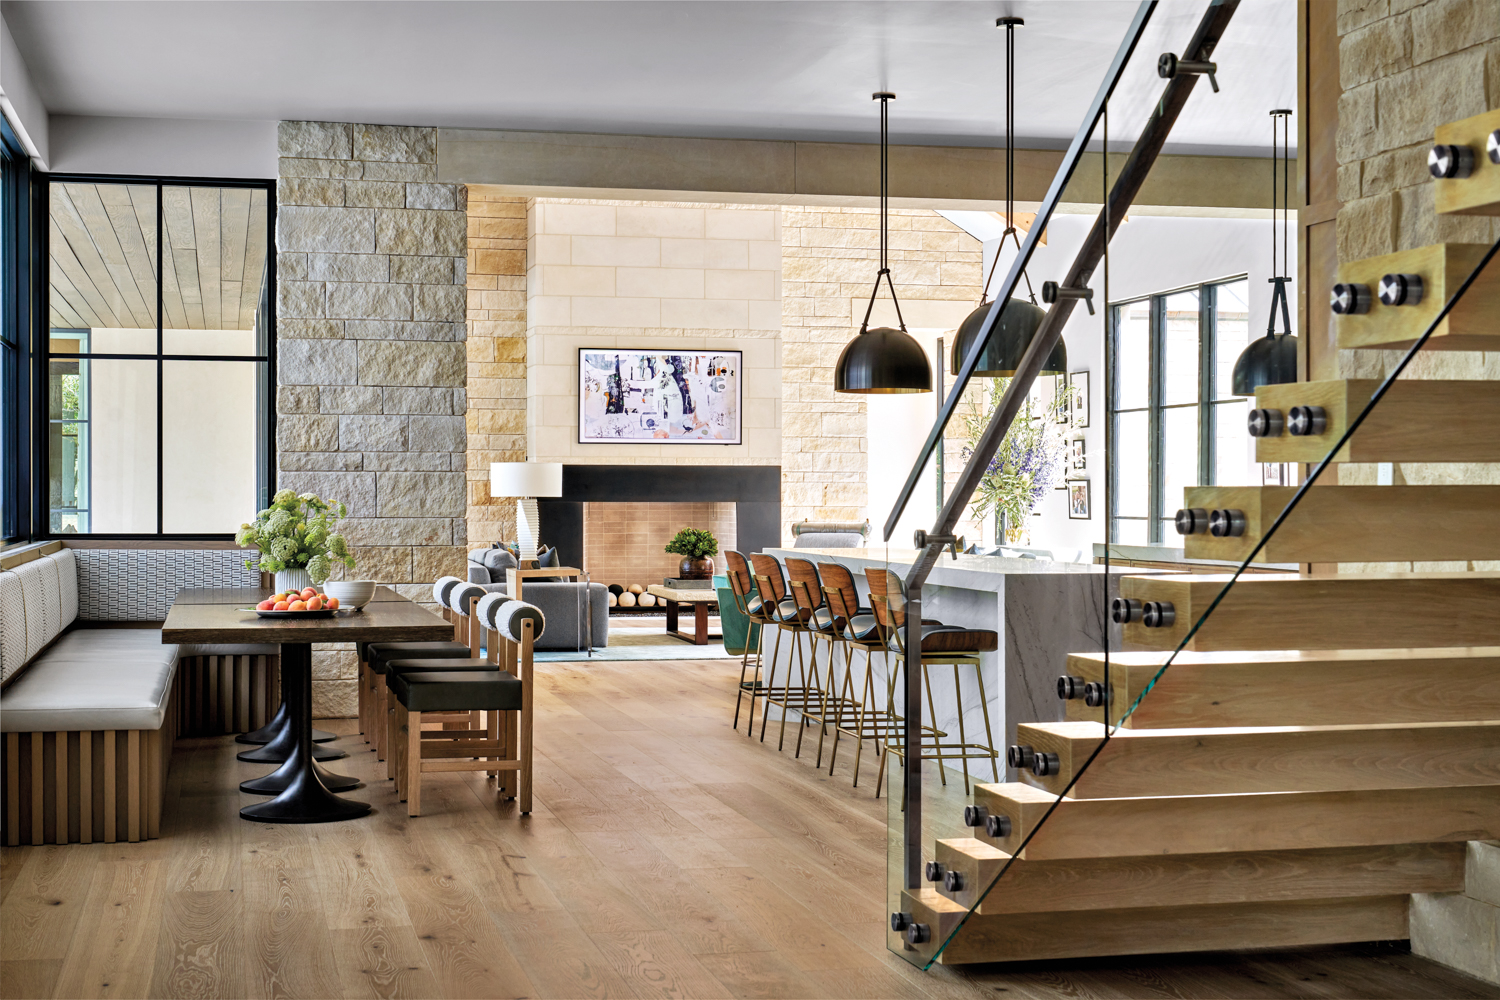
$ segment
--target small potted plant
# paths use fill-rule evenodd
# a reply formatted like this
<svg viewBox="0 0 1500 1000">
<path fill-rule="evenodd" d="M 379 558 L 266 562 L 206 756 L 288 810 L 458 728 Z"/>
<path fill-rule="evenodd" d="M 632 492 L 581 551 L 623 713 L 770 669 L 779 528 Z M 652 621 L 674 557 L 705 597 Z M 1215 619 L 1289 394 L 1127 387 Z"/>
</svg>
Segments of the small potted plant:
<svg viewBox="0 0 1500 1000">
<path fill-rule="evenodd" d="M 665 547 L 664 552 L 683 555 L 679 569 L 680 579 L 711 579 L 715 569 L 714 557 L 719 552 L 718 543 L 712 532 L 702 529 L 682 528 Z"/>
<path fill-rule="evenodd" d="M 259 570 L 274 573 L 276 589 L 280 591 L 297 590 L 327 581 L 335 560 L 352 569 L 355 563 L 345 538 L 334 530 L 339 519 L 347 514 L 345 505 L 338 501 L 325 501 L 312 493 L 298 494 L 288 488 L 275 493 L 269 507 L 259 512 L 254 522 L 242 525 L 235 538 L 239 547 L 255 547 L 260 551 Z M 257 568 L 251 560 L 246 560 L 246 568 Z"/>
</svg>

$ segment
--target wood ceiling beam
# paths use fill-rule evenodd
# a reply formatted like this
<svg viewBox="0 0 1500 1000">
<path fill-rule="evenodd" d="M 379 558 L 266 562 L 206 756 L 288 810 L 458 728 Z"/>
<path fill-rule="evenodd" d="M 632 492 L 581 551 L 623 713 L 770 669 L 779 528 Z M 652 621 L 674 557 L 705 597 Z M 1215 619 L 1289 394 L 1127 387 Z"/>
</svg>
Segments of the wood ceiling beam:
<svg viewBox="0 0 1500 1000">
<path fill-rule="evenodd" d="M 860 205 L 873 203 L 878 193 L 877 146 L 869 144 L 625 136 L 608 134 L 439 129 L 438 180 L 490 186 L 515 195 L 584 198 L 723 201 L 773 204 Z M 1159 157 L 1131 211 L 1143 214 L 1181 214 L 1268 217 L 1270 208 L 1269 158 L 1226 156 L 1166 155 Z M 993 209 L 1004 200 L 1004 150 L 978 147 L 892 146 L 890 152 L 892 204 L 897 207 Z M 1016 196 L 1019 205 L 1030 208 L 1040 201 L 1062 158 L 1062 150 L 1017 150 Z M 1064 196 L 1064 203 L 1098 206 L 1100 156 L 1086 156 Z M 1110 172 L 1113 177 L 1125 160 L 1125 154 L 1110 155 Z"/>
</svg>

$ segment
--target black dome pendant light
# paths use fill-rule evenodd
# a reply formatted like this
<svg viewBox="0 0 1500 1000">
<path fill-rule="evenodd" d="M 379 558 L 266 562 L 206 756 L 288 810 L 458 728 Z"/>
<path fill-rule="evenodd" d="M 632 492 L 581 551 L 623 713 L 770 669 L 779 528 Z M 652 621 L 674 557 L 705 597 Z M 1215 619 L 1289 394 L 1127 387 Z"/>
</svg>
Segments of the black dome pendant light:
<svg viewBox="0 0 1500 1000">
<path fill-rule="evenodd" d="M 894 93 L 880 92 L 872 95 L 880 104 L 880 264 L 867 312 L 858 334 L 846 345 L 837 362 L 834 387 L 837 392 L 875 394 L 932 392 L 932 372 L 925 351 L 906 330 L 888 267 L 888 101 L 895 98 Z M 870 329 L 868 325 L 882 277 L 890 289 L 900 329 L 885 327 Z"/>
<path fill-rule="evenodd" d="M 991 308 L 987 295 L 1005 237 L 1009 235 L 1019 252 L 1020 242 L 1014 220 L 1014 183 L 1015 161 L 1014 136 L 1014 28 L 1025 23 L 1020 17 L 1000 17 L 995 26 L 1006 28 L 1006 225 L 981 294 L 981 303 L 962 323 L 953 341 L 949 360 L 951 373 L 957 376 Z M 1046 312 L 1038 304 L 1028 276 L 1024 271 L 1030 302 L 1012 297 L 1004 305 L 973 374 L 982 377 L 1012 377 Z M 1067 363 L 1065 343 L 1060 338 L 1039 374 L 1060 375 L 1066 372 Z"/>
<path fill-rule="evenodd" d="M 1269 280 L 1274 286 L 1267 333 L 1249 344 L 1237 359 L 1233 369 L 1232 394 L 1240 396 L 1254 396 L 1256 388 L 1261 385 L 1297 382 L 1297 337 L 1291 333 L 1288 301 L 1285 286 L 1292 279 L 1282 273 L 1289 264 L 1287 251 L 1288 203 L 1289 116 L 1293 113 L 1286 108 L 1270 111 L 1273 121 L 1273 276 Z M 1276 243 L 1275 214 L 1279 207 L 1282 214 L 1282 240 L 1281 269 L 1276 268 Z M 1281 125 L 1281 168 L 1280 203 L 1277 199 L 1277 153 L 1278 121 Z M 1285 331 L 1279 335 L 1275 333 L 1278 305 Z"/>
</svg>

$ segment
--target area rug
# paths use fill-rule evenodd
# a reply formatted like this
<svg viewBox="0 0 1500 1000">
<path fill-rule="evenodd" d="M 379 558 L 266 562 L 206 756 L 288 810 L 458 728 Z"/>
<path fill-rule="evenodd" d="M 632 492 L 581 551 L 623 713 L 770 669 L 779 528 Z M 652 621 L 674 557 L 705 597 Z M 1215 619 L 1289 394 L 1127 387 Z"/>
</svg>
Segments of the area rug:
<svg viewBox="0 0 1500 1000">
<path fill-rule="evenodd" d="M 667 634 L 665 630 L 665 617 L 633 616 L 627 619 L 611 619 L 608 646 L 594 648 L 591 655 L 585 651 L 559 650 L 535 651 L 534 662 L 690 660 L 726 658 L 738 659 L 740 655 L 727 653 L 720 639 L 710 639 L 707 645 L 699 646 Z M 709 632 L 714 635 L 719 629 L 718 618 L 709 618 Z M 691 617 L 684 616 L 679 628 L 691 628 Z"/>
</svg>

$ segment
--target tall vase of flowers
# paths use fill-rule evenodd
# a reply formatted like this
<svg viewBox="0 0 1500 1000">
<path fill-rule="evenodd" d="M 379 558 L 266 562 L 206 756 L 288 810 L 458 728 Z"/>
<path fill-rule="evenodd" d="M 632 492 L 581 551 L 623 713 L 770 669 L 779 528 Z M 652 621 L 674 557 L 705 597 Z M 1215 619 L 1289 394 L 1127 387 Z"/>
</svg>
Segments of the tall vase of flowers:
<svg viewBox="0 0 1500 1000">
<path fill-rule="evenodd" d="M 324 501 L 313 493 L 297 494 L 288 488 L 275 493 L 269 507 L 259 512 L 254 522 L 242 525 L 235 538 L 239 547 L 254 547 L 260 551 L 259 570 L 276 574 L 276 587 L 280 592 L 326 582 L 335 560 L 352 569 L 356 565 L 344 536 L 335 531 L 337 523 L 348 511 L 340 501 Z M 254 561 L 246 560 L 246 568 L 256 568 Z"/>
<path fill-rule="evenodd" d="M 1067 443 L 1059 429 L 1059 414 L 1068 412 L 1071 388 L 1057 394 L 1046 405 L 1038 406 L 1030 396 L 1024 400 L 1001 444 L 982 477 L 971 506 L 979 519 L 1002 513 L 1006 522 L 1005 541 L 1015 545 L 1027 539 L 1027 518 L 1061 475 Z M 968 458 L 996 407 L 1012 382 L 1011 378 L 988 379 L 988 388 L 971 397 L 962 421 L 967 441 L 962 453 Z"/>
</svg>

